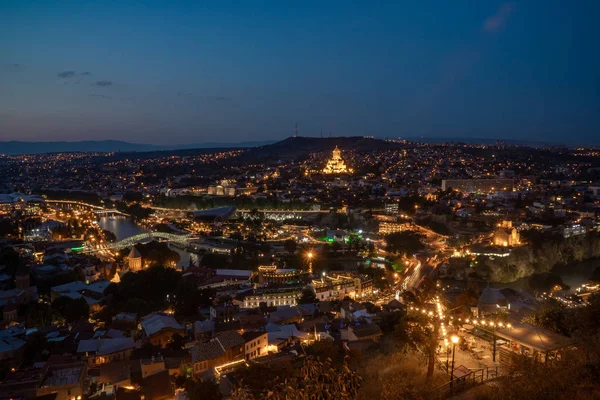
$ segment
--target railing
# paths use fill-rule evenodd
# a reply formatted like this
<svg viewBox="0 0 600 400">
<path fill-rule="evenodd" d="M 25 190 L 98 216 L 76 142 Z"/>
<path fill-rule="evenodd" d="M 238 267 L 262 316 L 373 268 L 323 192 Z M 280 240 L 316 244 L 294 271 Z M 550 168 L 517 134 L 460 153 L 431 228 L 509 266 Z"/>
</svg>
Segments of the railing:
<svg viewBox="0 0 600 400">
<path fill-rule="evenodd" d="M 151 238 L 159 238 L 166 239 L 173 242 L 180 243 L 183 245 L 187 245 L 192 238 L 192 234 L 181 235 L 177 235 L 168 233 L 158 232 L 150 232 L 136 235 L 129 237 L 117 242 L 109 244 L 107 247 L 114 249 L 120 249 L 124 248 L 129 247 L 142 241 Z"/>
<path fill-rule="evenodd" d="M 507 370 L 507 366 L 496 366 L 492 367 L 487 367 L 472 369 L 474 368 L 469 368 L 470 372 L 466 375 L 448 382 L 436 388 L 434 396 L 439 399 L 444 399 L 458 394 L 473 387 L 477 386 L 506 374 Z"/>
<path fill-rule="evenodd" d="M 51 204 L 71 205 L 72 206 L 86 207 L 90 209 L 94 210 L 95 213 L 99 215 L 104 214 L 117 214 L 125 216 L 129 216 L 131 215 L 114 209 L 107 209 L 104 207 L 78 201 L 66 200 L 46 200 L 46 203 Z"/>
</svg>

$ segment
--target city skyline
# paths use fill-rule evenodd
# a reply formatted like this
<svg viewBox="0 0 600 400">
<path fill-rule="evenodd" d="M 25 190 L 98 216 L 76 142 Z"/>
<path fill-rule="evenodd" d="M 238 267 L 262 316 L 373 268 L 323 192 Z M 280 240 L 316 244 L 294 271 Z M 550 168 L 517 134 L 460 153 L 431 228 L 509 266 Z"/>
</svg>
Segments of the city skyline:
<svg viewBox="0 0 600 400">
<path fill-rule="evenodd" d="M 373 4 L 361 7 L 338 3 L 306 3 L 294 10 L 274 2 L 256 7 L 238 2 L 211 7 L 183 4 L 167 7 L 154 1 L 142 8 L 125 3 L 83 4 L 79 2 L 48 3 L 6 2 L 0 7 L 6 20 L 0 40 L 0 50 L 4 55 L 0 70 L 0 140 L 49 141 L 114 140 L 161 145 L 187 143 L 280 140 L 293 135 L 296 122 L 302 136 L 350 136 L 509 139 L 571 144 L 598 144 L 595 137 L 600 128 L 599 56 L 590 49 L 599 32 L 592 19 L 600 6 L 585 1 L 576 8 L 540 1 L 524 2 L 431 3 L 416 5 Z"/>
</svg>

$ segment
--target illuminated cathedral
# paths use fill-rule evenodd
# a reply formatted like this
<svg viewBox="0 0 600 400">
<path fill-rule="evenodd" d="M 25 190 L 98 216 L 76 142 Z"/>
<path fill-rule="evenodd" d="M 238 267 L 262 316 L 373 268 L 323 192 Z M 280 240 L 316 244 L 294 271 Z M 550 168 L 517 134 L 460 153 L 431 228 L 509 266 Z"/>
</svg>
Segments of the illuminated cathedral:
<svg viewBox="0 0 600 400">
<path fill-rule="evenodd" d="M 341 152 L 336 145 L 336 147 L 333 151 L 332 158 L 328 160 L 327 164 L 324 169 L 322 173 L 329 174 L 340 174 L 349 172 L 349 171 L 341 157 Z"/>
</svg>

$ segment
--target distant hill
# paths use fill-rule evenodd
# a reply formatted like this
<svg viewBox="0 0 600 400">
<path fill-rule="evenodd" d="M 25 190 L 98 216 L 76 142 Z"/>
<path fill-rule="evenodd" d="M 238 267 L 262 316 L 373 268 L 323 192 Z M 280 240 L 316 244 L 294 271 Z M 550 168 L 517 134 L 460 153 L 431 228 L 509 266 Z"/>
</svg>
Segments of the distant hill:
<svg viewBox="0 0 600 400">
<path fill-rule="evenodd" d="M 546 146 L 557 146 L 562 144 L 558 142 L 536 140 L 530 139 L 523 140 L 515 139 L 502 139 L 480 138 L 471 138 L 449 137 L 406 137 L 405 139 L 412 142 L 434 144 L 453 143 L 476 144 L 492 145 L 498 142 L 503 142 L 508 145 L 537 147 Z"/>
<path fill-rule="evenodd" d="M 156 145 L 133 143 L 123 141 L 107 140 L 101 141 L 80 141 L 76 142 L 60 141 L 38 142 L 10 141 L 0 142 L 0 154 L 8 155 L 29 154 L 55 153 L 68 152 L 143 152 L 167 150 L 211 148 L 245 148 L 259 146 L 272 143 L 275 141 L 262 141 L 231 143 L 218 143 L 214 142 L 173 145 Z"/>
<path fill-rule="evenodd" d="M 291 137 L 279 142 L 250 149 L 243 154 L 244 158 L 259 160 L 264 159 L 291 159 L 309 155 L 310 153 L 326 151 L 331 151 L 337 146 L 343 151 L 351 150 L 369 152 L 379 150 L 398 148 L 403 148 L 401 144 L 374 138 L 358 137 L 330 137 L 326 138 L 302 137 Z"/>
</svg>

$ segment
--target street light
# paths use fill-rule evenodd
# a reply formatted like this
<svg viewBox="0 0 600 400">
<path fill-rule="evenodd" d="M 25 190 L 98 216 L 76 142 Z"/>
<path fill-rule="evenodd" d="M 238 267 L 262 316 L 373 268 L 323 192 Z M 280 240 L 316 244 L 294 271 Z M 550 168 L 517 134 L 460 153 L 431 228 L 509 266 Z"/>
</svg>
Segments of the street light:
<svg viewBox="0 0 600 400">
<path fill-rule="evenodd" d="M 446 370 L 448 373 L 449 369 L 449 366 L 450 350 L 449 344 L 446 338 L 445 342 L 446 348 Z"/>
<path fill-rule="evenodd" d="M 309 265 L 309 274 L 312 274 L 312 260 L 314 256 L 314 253 L 312 251 L 308 251 L 306 254 L 306 258 L 308 259 Z"/>
<path fill-rule="evenodd" d="M 453 388 L 453 376 L 455 361 L 455 349 L 456 345 L 459 341 L 459 337 L 455 335 L 454 334 L 451 338 L 452 344 L 453 342 L 452 354 L 452 358 L 451 377 L 450 385 L 451 391 Z"/>
</svg>

